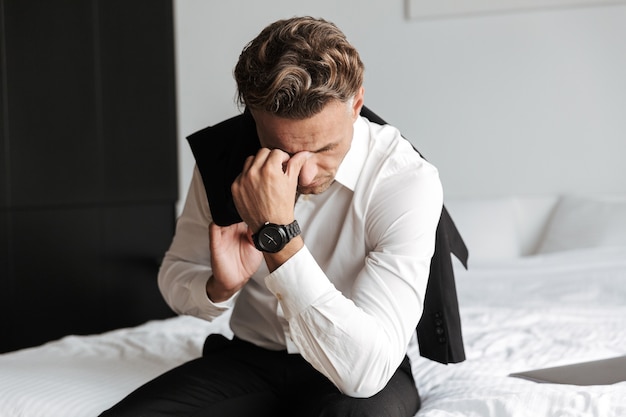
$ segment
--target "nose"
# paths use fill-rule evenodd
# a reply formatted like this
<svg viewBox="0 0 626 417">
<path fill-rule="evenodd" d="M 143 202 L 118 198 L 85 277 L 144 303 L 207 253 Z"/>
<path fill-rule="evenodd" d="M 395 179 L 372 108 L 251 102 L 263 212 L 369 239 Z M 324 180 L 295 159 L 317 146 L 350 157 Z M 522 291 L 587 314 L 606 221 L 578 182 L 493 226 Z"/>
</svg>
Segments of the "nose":
<svg viewBox="0 0 626 417">
<path fill-rule="evenodd" d="M 299 180 L 298 182 L 300 186 L 307 186 L 313 183 L 317 175 L 318 171 L 317 165 L 314 160 L 316 158 L 312 157 L 305 162 L 299 174 Z"/>
</svg>

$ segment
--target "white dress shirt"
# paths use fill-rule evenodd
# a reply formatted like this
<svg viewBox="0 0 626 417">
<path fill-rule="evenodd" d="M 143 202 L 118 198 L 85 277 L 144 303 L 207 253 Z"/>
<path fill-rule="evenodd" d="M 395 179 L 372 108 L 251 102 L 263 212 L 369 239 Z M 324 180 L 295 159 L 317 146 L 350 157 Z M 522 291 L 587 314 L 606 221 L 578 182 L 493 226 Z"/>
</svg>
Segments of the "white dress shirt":
<svg viewBox="0 0 626 417">
<path fill-rule="evenodd" d="M 356 397 L 368 397 L 383 389 L 405 356 L 408 344 L 420 318 L 443 198 L 441 185 L 436 168 L 421 158 L 394 127 L 375 124 L 360 116 L 355 122 L 353 140 L 331 187 L 319 195 L 300 195 L 295 206 L 295 217 L 300 225 L 305 246 L 270 275 L 264 262 L 250 280 L 234 297 L 222 303 L 211 303 L 206 294 L 206 283 L 211 274 L 208 226 L 212 220 L 202 180 L 196 168 L 182 215 L 178 221 L 173 242 L 164 259 L 159 275 L 159 286 L 167 302 L 176 312 L 211 320 L 233 308 L 230 324 L 235 336 L 268 349 L 298 352 L 320 372 L 327 376 L 343 393 Z"/>
</svg>

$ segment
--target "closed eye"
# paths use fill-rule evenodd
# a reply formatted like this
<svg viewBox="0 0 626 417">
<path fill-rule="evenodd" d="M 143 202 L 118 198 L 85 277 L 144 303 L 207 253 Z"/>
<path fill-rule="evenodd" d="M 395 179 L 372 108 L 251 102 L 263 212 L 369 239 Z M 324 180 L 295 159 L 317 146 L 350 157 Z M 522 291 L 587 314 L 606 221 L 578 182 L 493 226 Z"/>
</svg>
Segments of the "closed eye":
<svg viewBox="0 0 626 417">
<path fill-rule="evenodd" d="M 337 148 L 338 144 L 337 143 L 333 143 L 311 152 L 314 153 L 322 153 L 331 151 Z M 295 154 L 296 153 L 285 152 L 291 157 L 293 157 Z"/>
</svg>

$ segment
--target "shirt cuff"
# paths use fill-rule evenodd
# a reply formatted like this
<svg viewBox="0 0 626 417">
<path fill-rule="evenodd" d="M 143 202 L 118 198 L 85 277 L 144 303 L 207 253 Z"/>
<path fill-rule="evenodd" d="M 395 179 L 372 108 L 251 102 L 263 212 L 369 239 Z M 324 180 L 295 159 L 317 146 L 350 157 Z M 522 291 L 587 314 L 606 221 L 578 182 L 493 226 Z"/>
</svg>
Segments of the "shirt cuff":
<svg viewBox="0 0 626 417">
<path fill-rule="evenodd" d="M 214 317 L 233 307 L 234 307 L 238 292 L 225 301 L 219 302 L 213 302 L 208 296 L 206 290 L 206 285 L 208 280 L 200 279 L 194 279 L 191 283 L 190 293 L 193 300 L 193 304 L 197 306 L 199 310 L 204 313 L 208 313 L 208 315 Z"/>
<path fill-rule="evenodd" d="M 335 287 L 328 279 L 305 245 L 286 262 L 265 278 L 266 287 L 274 294 L 281 304 L 285 318 L 288 320 L 300 314 L 325 294 L 337 291 Z"/>
</svg>

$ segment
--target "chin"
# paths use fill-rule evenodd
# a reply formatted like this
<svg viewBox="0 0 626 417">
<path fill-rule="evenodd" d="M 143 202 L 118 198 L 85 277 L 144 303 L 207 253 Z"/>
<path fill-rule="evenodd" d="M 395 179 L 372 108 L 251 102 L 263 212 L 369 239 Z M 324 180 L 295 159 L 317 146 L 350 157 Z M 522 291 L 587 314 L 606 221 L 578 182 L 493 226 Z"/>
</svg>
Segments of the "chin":
<svg viewBox="0 0 626 417">
<path fill-rule="evenodd" d="M 327 190 L 335 180 L 331 180 L 326 182 L 311 185 L 307 186 L 298 186 L 297 190 L 299 194 L 306 195 L 316 194 L 320 194 Z"/>
</svg>

